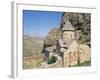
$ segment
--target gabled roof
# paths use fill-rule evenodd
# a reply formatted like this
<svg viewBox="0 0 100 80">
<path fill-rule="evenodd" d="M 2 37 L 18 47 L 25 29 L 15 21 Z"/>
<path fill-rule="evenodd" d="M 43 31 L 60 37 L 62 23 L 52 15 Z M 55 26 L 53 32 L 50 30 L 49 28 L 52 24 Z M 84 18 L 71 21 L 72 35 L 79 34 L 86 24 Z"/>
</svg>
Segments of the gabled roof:
<svg viewBox="0 0 100 80">
<path fill-rule="evenodd" d="M 69 44 L 66 43 L 65 45 L 64 42 L 62 39 L 59 39 L 58 41 L 60 45 L 60 47 L 64 48 L 68 48 Z"/>
<path fill-rule="evenodd" d="M 53 46 L 45 48 L 45 50 L 50 51 L 54 51 L 52 50 L 56 49 L 56 46 Z"/>
<path fill-rule="evenodd" d="M 67 20 L 62 29 L 62 31 L 74 31 L 74 29 L 70 21 L 68 20 Z"/>
</svg>

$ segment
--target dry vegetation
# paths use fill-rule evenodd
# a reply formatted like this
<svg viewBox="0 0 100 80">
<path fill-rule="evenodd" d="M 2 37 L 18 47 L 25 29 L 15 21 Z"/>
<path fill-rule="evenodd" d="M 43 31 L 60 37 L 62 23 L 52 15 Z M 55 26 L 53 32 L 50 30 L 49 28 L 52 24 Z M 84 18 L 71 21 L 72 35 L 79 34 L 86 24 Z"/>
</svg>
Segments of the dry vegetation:
<svg viewBox="0 0 100 80">
<path fill-rule="evenodd" d="M 31 37 L 27 35 L 24 35 L 24 39 L 22 40 L 24 40 L 23 45 L 24 49 L 23 47 L 23 68 L 25 69 L 29 69 L 38 68 L 42 65 L 40 65 L 44 60 L 43 61 L 44 55 L 42 53 L 44 47 L 49 46 L 56 45 L 56 39 L 57 41 L 60 37 L 61 39 L 61 28 L 64 24 L 67 21 L 65 20 L 69 20 L 74 27 L 76 35 L 75 35 L 78 42 L 82 44 L 89 44 L 87 45 L 91 46 L 90 41 L 91 43 L 91 35 L 90 37 L 91 33 L 91 15 L 88 13 L 64 13 L 62 17 L 61 23 L 60 24 L 59 22 L 60 26 L 59 28 L 55 28 L 51 30 L 50 31 L 47 35 L 45 39 L 35 37 Z M 84 63 L 80 65 L 75 65 L 78 66 L 82 66 L 86 65 L 84 66 L 90 65 L 91 61 Z"/>
<path fill-rule="evenodd" d="M 24 57 L 23 60 L 23 64 L 24 62 L 23 67 L 24 69 L 28 69 L 39 68 L 40 67 L 40 63 L 44 61 L 43 59 L 43 55 L 41 54 L 39 55 L 35 55 L 27 57 Z"/>
<path fill-rule="evenodd" d="M 40 64 L 43 60 L 43 56 L 42 52 L 43 46 L 43 39 L 41 38 L 32 37 L 27 35 L 24 35 L 24 39 L 23 46 L 24 46 L 23 51 L 23 69 L 26 69 L 37 68 L 41 65 Z"/>
</svg>

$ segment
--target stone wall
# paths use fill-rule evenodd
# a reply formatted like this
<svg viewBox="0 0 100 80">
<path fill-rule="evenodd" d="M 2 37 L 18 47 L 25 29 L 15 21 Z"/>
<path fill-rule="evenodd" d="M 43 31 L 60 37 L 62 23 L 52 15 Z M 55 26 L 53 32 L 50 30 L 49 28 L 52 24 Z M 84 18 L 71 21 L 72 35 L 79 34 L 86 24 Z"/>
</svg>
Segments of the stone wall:
<svg viewBox="0 0 100 80">
<path fill-rule="evenodd" d="M 91 59 L 91 50 L 88 45 L 82 44 L 80 46 L 80 63 L 84 63 L 86 61 L 90 61 Z"/>
<path fill-rule="evenodd" d="M 70 49 L 64 53 L 64 67 L 68 67 L 76 65 L 81 64 L 87 61 L 90 61 L 91 59 L 91 50 L 88 45 L 82 44 L 78 47 L 77 48 L 77 49 L 70 48 L 72 49 Z"/>
<path fill-rule="evenodd" d="M 78 63 L 78 51 L 79 45 L 75 42 L 77 41 L 73 41 L 69 48 L 68 49 L 64 54 L 64 67 L 69 67 L 75 65 L 79 64 Z"/>
</svg>

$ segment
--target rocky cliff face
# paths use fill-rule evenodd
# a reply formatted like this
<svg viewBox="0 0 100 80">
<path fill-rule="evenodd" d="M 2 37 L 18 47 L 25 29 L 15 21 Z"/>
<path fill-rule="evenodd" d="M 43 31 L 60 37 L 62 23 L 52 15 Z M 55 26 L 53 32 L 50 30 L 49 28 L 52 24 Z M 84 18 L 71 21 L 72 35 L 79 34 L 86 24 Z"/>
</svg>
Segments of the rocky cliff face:
<svg viewBox="0 0 100 80">
<path fill-rule="evenodd" d="M 76 13 L 66 12 L 64 13 L 63 13 L 61 22 L 59 28 L 55 28 L 50 31 L 47 36 L 45 40 L 45 45 L 55 45 L 56 44 L 56 40 L 60 38 L 61 38 L 61 29 L 68 19 L 70 21 L 73 26 L 75 30 L 75 37 L 80 44 L 89 44 L 87 45 L 91 46 L 90 42 L 91 40 L 91 14 L 89 13 Z"/>
<path fill-rule="evenodd" d="M 62 20 L 60 26 L 61 29 L 68 19 L 70 22 L 71 22 L 75 30 L 76 36 L 75 34 L 77 41 L 78 39 L 79 43 L 86 43 L 87 45 L 87 42 L 90 46 L 91 36 L 90 37 L 91 33 L 91 14 L 89 13 L 77 13 L 65 12 L 64 14 L 63 12 Z"/>
<path fill-rule="evenodd" d="M 57 40 L 61 38 L 61 30 L 58 28 L 54 28 L 51 30 L 50 31 L 46 37 L 45 42 L 44 40 L 44 44 L 48 46 L 55 45 L 56 45 L 56 40 Z"/>
</svg>

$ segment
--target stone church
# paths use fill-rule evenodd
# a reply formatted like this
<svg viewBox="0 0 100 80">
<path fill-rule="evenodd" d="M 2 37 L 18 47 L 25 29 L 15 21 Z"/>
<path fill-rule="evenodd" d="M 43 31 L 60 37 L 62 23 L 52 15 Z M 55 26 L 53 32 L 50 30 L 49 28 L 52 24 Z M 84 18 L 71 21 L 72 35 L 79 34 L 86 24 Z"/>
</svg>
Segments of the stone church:
<svg viewBox="0 0 100 80">
<path fill-rule="evenodd" d="M 79 54 L 78 50 L 79 46 L 75 39 L 75 32 L 74 28 L 73 28 L 71 23 L 68 21 L 66 21 L 66 22 L 61 30 L 62 30 L 62 32 L 61 39 L 58 40 L 57 47 L 57 53 L 62 57 L 63 61 L 63 66 L 66 67 L 75 65 L 79 62 L 77 61 L 78 59 L 78 52 Z"/>
<path fill-rule="evenodd" d="M 46 52 L 49 52 L 47 53 L 46 54 L 48 58 L 51 56 L 56 54 L 62 58 L 62 66 L 65 67 L 69 67 L 83 63 L 87 61 L 90 61 L 91 59 L 91 51 L 88 45 L 83 44 L 79 44 L 76 39 L 75 34 L 75 30 L 69 20 L 68 19 L 61 29 L 62 34 L 61 35 L 61 39 L 58 39 L 57 42 L 56 46 L 53 46 L 45 48 Z"/>
</svg>

